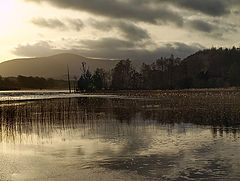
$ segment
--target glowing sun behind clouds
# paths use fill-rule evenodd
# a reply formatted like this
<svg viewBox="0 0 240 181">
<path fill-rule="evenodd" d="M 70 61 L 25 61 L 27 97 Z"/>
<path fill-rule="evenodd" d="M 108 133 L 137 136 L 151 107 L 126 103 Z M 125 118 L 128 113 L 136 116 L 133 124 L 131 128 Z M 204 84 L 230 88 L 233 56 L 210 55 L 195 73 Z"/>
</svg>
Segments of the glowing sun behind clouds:
<svg viewBox="0 0 240 181">
<path fill-rule="evenodd" d="M 17 16 L 17 3 L 13 0 L 0 0 L 0 18 L 1 26 L 5 25 L 11 22 L 14 18 L 15 17 Z"/>
</svg>

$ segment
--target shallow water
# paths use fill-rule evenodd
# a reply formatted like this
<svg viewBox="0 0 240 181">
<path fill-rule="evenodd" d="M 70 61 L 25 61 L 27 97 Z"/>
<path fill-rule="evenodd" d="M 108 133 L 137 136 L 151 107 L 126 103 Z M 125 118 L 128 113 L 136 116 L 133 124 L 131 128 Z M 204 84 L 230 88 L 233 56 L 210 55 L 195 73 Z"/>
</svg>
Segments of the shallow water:
<svg viewBox="0 0 240 181">
<path fill-rule="evenodd" d="M 18 91 L 0 91 L 0 102 L 11 101 L 19 101 L 36 100 L 51 99 L 64 98 L 83 97 L 116 97 L 116 95 L 92 95 L 88 94 L 72 93 L 70 95 L 68 90 L 38 90 L 20 91 L 16 90 Z"/>
<path fill-rule="evenodd" d="M 185 112 L 185 102 L 181 104 L 170 104 L 169 100 L 164 102 L 145 99 L 128 99 L 113 97 L 79 97 L 75 98 L 27 101 L 16 104 L 5 105 L 0 107 L 0 116 L 1 120 L 0 131 L 0 180 L 200 180 L 240 180 L 240 130 L 238 126 L 218 124 L 199 124 L 199 120 L 211 119 L 202 116 L 203 113 L 208 116 L 207 112 L 202 111 L 199 106 Z M 224 117 L 219 113 L 220 118 Z"/>
</svg>

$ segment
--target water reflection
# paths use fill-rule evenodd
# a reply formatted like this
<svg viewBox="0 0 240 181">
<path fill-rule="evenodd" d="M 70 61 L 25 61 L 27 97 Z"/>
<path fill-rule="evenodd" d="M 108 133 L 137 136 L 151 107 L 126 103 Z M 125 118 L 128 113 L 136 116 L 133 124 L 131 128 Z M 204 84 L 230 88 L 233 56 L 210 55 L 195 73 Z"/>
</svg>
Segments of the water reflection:
<svg viewBox="0 0 240 181">
<path fill-rule="evenodd" d="M 217 115 L 214 122 L 213 114 L 209 119 L 209 110 L 199 110 L 197 106 L 187 110 L 180 105 L 154 100 L 93 98 L 54 99 L 16 103 L 0 107 L 0 117 L 1 121 L 0 132 L 0 157 L 5 158 L 0 164 L 0 179 L 20 180 L 33 179 L 41 180 L 51 178 L 55 180 L 75 180 L 81 178 L 85 180 L 146 180 L 171 179 L 175 180 L 204 179 L 228 179 L 237 180 L 240 176 L 240 158 L 239 154 L 240 148 L 240 129 L 236 126 L 234 121 L 219 120 L 224 115 Z M 225 110 L 222 114 L 226 115 L 229 111 Z M 216 112 L 222 113 L 218 109 Z"/>
</svg>

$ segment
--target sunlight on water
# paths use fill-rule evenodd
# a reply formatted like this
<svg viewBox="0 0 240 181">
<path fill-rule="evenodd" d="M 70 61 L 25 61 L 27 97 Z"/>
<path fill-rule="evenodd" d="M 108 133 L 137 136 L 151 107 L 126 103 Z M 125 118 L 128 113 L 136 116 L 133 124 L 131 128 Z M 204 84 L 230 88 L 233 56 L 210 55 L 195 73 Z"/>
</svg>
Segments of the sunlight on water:
<svg viewBox="0 0 240 181">
<path fill-rule="evenodd" d="M 240 130 L 237 126 L 211 125 L 201 125 L 196 117 L 199 113 L 195 111 L 192 115 L 192 121 L 186 120 L 185 113 L 176 116 L 170 104 L 164 106 L 162 102 L 130 99 L 84 97 L 64 99 L 42 100 L 7 105 L 0 107 L 1 124 L 0 129 L 0 180 L 80 180 L 157 180 L 161 179 L 184 180 L 198 179 L 227 180 L 237 180 L 240 176 L 240 158 L 239 154 L 240 148 Z"/>
<path fill-rule="evenodd" d="M 97 95 L 83 94 L 75 93 L 69 94 L 69 91 L 67 90 L 55 90 L 57 91 L 51 90 L 31 90 L 27 91 L 0 91 L 0 101 L 19 101 L 34 100 L 51 99 L 64 98 L 83 97 L 102 97 L 115 98 L 120 96 L 112 95 L 105 95 L 101 94 Z"/>
</svg>

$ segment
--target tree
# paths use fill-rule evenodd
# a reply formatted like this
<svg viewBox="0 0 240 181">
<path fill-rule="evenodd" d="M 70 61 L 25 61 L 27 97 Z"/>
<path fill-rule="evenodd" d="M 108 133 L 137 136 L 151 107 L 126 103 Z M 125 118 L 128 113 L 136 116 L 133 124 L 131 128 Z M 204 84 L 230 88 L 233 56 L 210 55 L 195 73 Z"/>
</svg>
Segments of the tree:
<svg viewBox="0 0 240 181">
<path fill-rule="evenodd" d="M 235 86 L 239 86 L 240 84 L 240 63 L 235 62 L 230 66 L 228 74 L 230 85 Z"/>
<path fill-rule="evenodd" d="M 151 89 L 152 85 L 152 70 L 151 66 L 144 63 L 143 63 L 141 67 L 142 83 L 143 84 L 142 88 L 145 89 Z"/>
<path fill-rule="evenodd" d="M 113 70 L 112 75 L 112 88 L 115 89 L 121 90 L 122 89 L 131 89 L 133 88 L 131 83 L 132 81 L 133 76 L 135 72 L 135 71 L 132 66 L 131 62 L 128 58 L 127 60 L 122 60 L 119 62 L 118 63 Z"/>
<path fill-rule="evenodd" d="M 100 90 L 104 88 L 106 89 L 107 88 L 106 77 L 106 73 L 103 69 L 97 68 L 92 77 L 92 81 L 94 86 L 97 90 Z"/>
<path fill-rule="evenodd" d="M 78 81 L 78 90 L 89 91 L 93 90 L 94 88 L 94 86 L 92 82 L 92 75 L 90 71 L 88 71 L 90 70 L 86 68 L 86 64 L 84 61 L 82 64 L 82 74 L 79 80 Z"/>
</svg>

